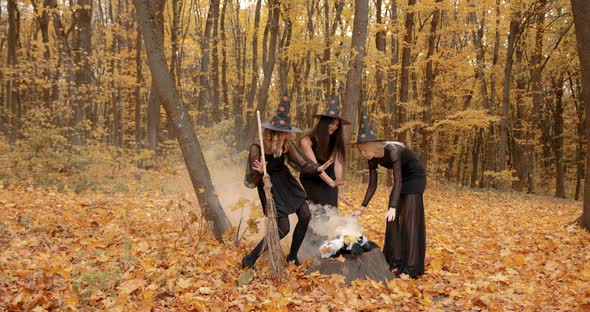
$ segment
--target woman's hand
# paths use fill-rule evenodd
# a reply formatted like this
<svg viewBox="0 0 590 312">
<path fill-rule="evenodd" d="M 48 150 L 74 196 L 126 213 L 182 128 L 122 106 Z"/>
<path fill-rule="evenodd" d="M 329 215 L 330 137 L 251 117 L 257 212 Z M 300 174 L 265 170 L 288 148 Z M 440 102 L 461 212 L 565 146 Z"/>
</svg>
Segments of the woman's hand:
<svg viewBox="0 0 590 312">
<path fill-rule="evenodd" d="M 347 199 L 341 194 L 339 192 L 338 196 L 339 200 L 346 204 L 346 205 L 350 207 L 354 207 L 354 205 Z"/>
<path fill-rule="evenodd" d="M 334 158 L 332 157 L 322 165 L 317 167 L 317 172 L 321 173 L 322 172 L 327 168 L 333 163 L 334 163 Z"/>
<path fill-rule="evenodd" d="M 264 169 L 262 163 L 258 160 L 254 160 L 253 166 L 252 169 L 258 171 L 259 173 L 263 173 L 264 171 Z"/>
<path fill-rule="evenodd" d="M 361 215 L 362 211 L 367 207 L 363 207 L 361 206 L 358 210 L 352 213 L 353 218 L 354 217 L 357 217 Z"/>
<path fill-rule="evenodd" d="M 387 222 L 389 222 L 394 221 L 394 220 L 396 216 L 396 209 L 394 208 L 389 208 L 385 215 L 385 218 Z"/>
<path fill-rule="evenodd" d="M 344 185 L 344 182 L 340 180 L 335 180 L 337 181 L 333 181 L 329 184 L 330 186 L 330 187 L 334 188 Z"/>
</svg>

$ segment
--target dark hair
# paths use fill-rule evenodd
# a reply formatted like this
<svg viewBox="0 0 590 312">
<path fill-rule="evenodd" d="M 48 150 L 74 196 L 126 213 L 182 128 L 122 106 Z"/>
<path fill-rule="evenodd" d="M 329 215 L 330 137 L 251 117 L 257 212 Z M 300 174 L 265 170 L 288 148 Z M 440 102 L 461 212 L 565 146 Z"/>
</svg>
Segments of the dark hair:
<svg viewBox="0 0 590 312">
<path fill-rule="evenodd" d="M 329 134 L 329 125 L 335 119 L 327 116 L 322 116 L 316 125 L 308 135 L 311 138 L 315 137 L 318 145 L 319 158 L 324 161 L 328 160 L 331 155 L 335 153 L 342 162 L 346 162 L 346 157 L 342 126 L 342 122 L 340 121 L 339 125 L 332 135 Z"/>
</svg>

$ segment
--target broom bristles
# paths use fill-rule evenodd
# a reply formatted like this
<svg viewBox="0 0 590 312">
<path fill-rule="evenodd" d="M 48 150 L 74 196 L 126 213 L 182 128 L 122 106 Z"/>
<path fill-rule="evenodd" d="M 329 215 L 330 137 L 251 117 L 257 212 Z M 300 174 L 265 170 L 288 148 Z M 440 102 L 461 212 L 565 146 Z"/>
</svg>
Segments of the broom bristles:
<svg viewBox="0 0 590 312">
<path fill-rule="evenodd" d="M 264 241 L 264 246 L 263 251 L 268 251 L 267 255 L 270 263 L 271 274 L 275 276 L 280 281 L 284 277 L 285 260 L 280 245 L 280 239 L 276 217 L 276 210 L 270 189 L 265 188 L 265 192 L 267 200 L 267 214 L 265 222 L 266 230 Z"/>
</svg>

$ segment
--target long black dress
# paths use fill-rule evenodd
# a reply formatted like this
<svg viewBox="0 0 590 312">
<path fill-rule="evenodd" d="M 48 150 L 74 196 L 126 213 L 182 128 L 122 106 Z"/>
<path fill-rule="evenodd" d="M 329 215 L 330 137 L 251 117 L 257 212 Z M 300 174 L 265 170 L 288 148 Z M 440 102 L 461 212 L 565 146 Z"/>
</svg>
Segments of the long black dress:
<svg viewBox="0 0 590 312">
<path fill-rule="evenodd" d="M 338 203 L 338 187 L 333 188 L 327 184 L 324 180 L 322 180 L 318 174 L 311 174 L 303 172 L 300 175 L 300 181 L 307 195 L 307 200 L 314 204 L 325 205 L 329 205 L 337 207 Z M 312 144 L 312 150 L 319 165 L 323 165 L 327 160 L 325 159 L 321 159 L 317 141 L 315 137 L 310 137 Z M 336 180 L 335 165 L 333 163 L 323 171 L 334 180 Z"/>
<path fill-rule="evenodd" d="M 385 147 L 385 153 L 383 158 L 374 158 L 368 161 L 370 172 L 369 185 L 362 206 L 366 207 L 371 199 L 377 187 L 377 170 L 378 164 L 393 171 L 395 182 L 389 197 L 389 208 L 396 208 L 396 216 L 393 221 L 387 222 L 383 253 L 391 269 L 397 268 L 398 275 L 404 273 L 414 278 L 424 273 L 424 264 L 426 244 L 426 237 L 423 196 L 426 184 L 426 177 L 424 168 L 422 163 L 410 149 L 394 143 L 388 143 Z"/>
<path fill-rule="evenodd" d="M 305 157 L 292 141 L 288 140 L 288 151 L 277 157 L 272 154 L 265 154 L 266 167 L 272 186 L 271 191 L 277 212 L 277 223 L 279 234 L 281 239 L 289 233 L 290 227 L 288 215 L 293 213 L 297 213 L 298 221 L 294 231 L 290 252 L 287 258 L 288 261 L 293 260 L 298 264 L 297 254 L 305 235 L 311 218 L 311 214 L 308 206 L 305 200 L 305 193 L 286 165 L 284 160 L 288 160 L 290 164 L 297 169 L 308 174 L 317 173 L 318 165 L 312 162 Z M 254 143 L 250 148 L 248 165 L 245 178 L 247 186 L 256 186 L 265 215 L 266 215 L 266 196 L 264 190 L 264 184 L 261 173 L 251 169 L 254 165 L 255 160 L 260 161 L 260 146 Z M 242 266 L 247 267 L 252 267 L 261 254 L 263 246 L 263 240 L 261 240 L 251 253 L 243 258 L 242 262 Z"/>
</svg>

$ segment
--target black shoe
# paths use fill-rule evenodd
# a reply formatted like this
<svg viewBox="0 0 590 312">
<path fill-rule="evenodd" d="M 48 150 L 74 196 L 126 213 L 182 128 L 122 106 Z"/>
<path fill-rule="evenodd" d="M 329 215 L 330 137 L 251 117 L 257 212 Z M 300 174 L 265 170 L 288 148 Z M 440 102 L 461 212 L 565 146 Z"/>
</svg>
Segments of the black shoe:
<svg viewBox="0 0 590 312">
<path fill-rule="evenodd" d="M 294 261 L 294 265 L 296 266 L 300 266 L 301 264 L 297 257 L 293 257 L 289 255 L 288 257 L 287 255 L 286 261 L 289 262 Z"/>
<path fill-rule="evenodd" d="M 254 268 L 254 264 L 255 262 L 251 260 L 249 256 L 244 256 L 242 259 L 241 263 L 242 265 L 242 269 L 247 268 Z"/>
</svg>

